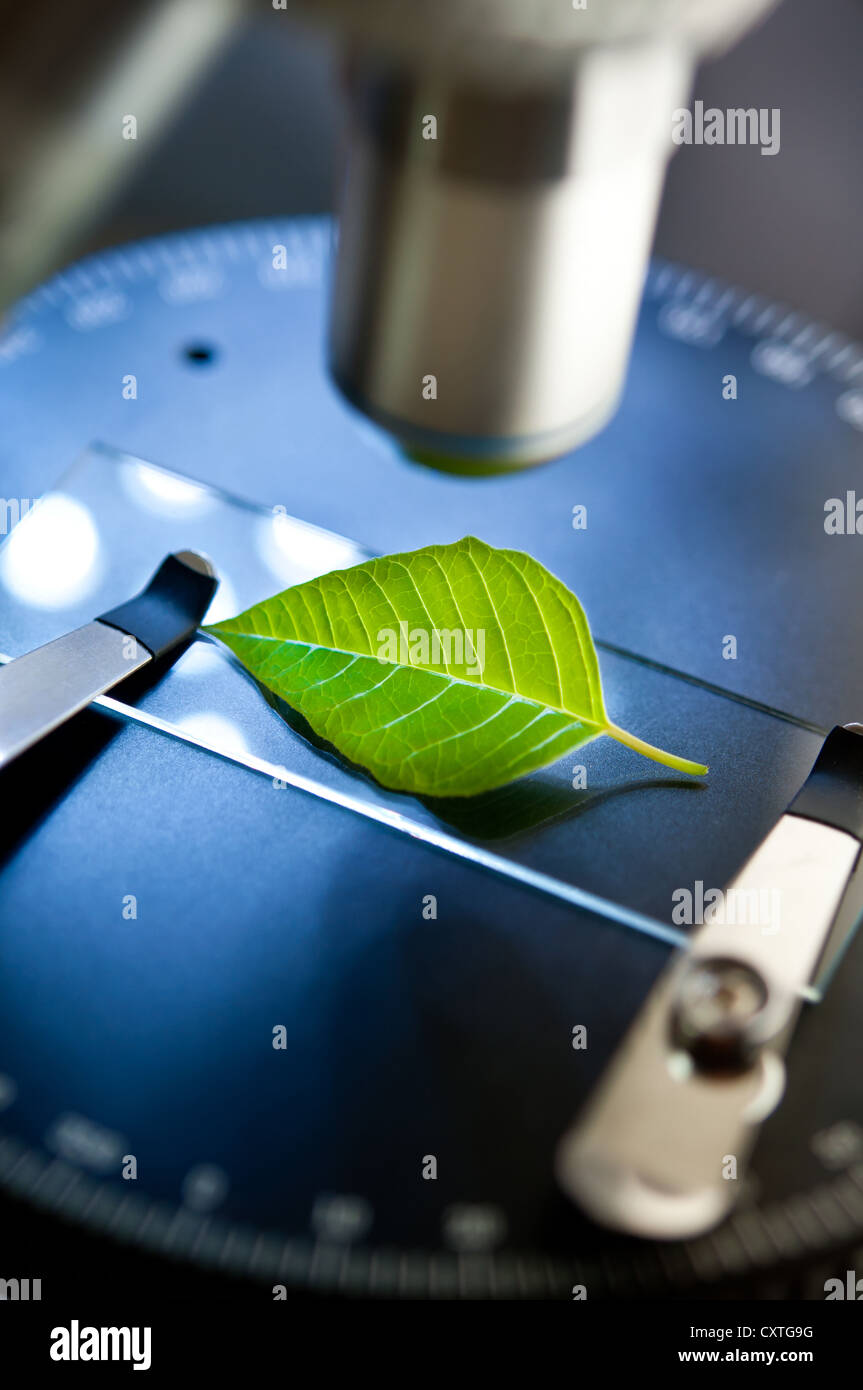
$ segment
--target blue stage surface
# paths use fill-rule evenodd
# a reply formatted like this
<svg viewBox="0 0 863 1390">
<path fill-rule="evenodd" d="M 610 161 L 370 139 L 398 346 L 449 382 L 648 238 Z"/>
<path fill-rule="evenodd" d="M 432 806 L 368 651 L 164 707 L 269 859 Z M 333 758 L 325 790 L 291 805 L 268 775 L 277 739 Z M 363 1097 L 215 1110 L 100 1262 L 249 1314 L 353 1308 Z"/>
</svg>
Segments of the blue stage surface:
<svg viewBox="0 0 863 1390">
<path fill-rule="evenodd" d="M 13 657 L 134 593 L 169 549 L 203 548 L 221 573 L 220 617 L 303 578 L 376 554 L 473 535 L 532 553 L 580 595 L 596 638 L 609 713 L 640 735 L 711 764 L 706 784 L 695 784 L 602 738 L 545 771 L 475 802 L 425 803 L 384 791 L 288 726 L 220 649 L 199 640 L 158 686 L 116 696 L 131 709 L 90 710 L 3 774 L 4 850 L 0 875 L 0 1181 L 51 1208 L 132 1242 L 276 1282 L 360 1291 L 565 1294 L 576 1278 L 650 1280 L 669 1288 L 697 1279 L 697 1262 L 652 1261 L 643 1244 L 599 1236 L 555 1186 L 553 1152 L 682 932 L 671 920 L 675 888 L 726 884 L 805 780 L 827 728 L 863 715 L 863 537 L 825 530 L 829 499 L 863 498 L 863 355 L 838 337 L 753 297 L 661 265 L 649 277 L 623 408 L 608 428 L 580 452 L 530 472 L 488 480 L 450 477 L 410 463 L 335 394 L 322 360 L 330 224 L 316 220 L 227 226 L 124 248 L 74 267 L 25 300 L 0 341 L 0 465 L 6 498 L 44 497 L 0 548 L 0 650 Z M 863 956 L 855 940 L 824 1002 L 800 1023 L 790 1057 L 792 1092 L 763 1130 L 744 1214 L 754 1238 L 822 1182 L 811 1138 L 861 1110 L 842 1061 L 856 1029 Z M 284 765 L 298 785 L 274 786 L 271 771 Z M 119 1176 L 126 1155 L 137 1158 L 137 1182 Z M 588 1051 L 570 1045 L 577 1024 L 588 1028 Z M 288 248 L 286 270 L 272 269 L 276 245 Z M 429 1154 L 439 1162 L 436 1181 L 421 1179 Z M 585 765 L 587 787 L 573 789 L 574 765 Z"/>
</svg>

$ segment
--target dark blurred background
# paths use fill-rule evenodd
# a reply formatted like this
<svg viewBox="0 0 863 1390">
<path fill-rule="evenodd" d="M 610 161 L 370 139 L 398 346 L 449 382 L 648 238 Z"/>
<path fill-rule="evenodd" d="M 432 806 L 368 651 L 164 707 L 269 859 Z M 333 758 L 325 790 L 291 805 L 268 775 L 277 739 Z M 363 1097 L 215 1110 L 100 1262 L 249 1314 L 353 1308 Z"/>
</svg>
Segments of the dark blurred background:
<svg viewBox="0 0 863 1390">
<path fill-rule="evenodd" d="M 781 108 L 781 150 L 775 157 L 761 155 L 757 147 L 681 147 L 671 161 L 655 243 L 656 253 L 766 294 L 856 336 L 863 334 L 861 130 L 863 126 L 863 3 L 859 0 L 786 0 L 729 53 L 700 66 L 691 96 L 707 105 Z M 140 138 L 133 147 L 137 169 L 79 250 L 87 250 L 183 227 L 270 214 L 322 212 L 333 208 L 339 143 L 339 97 L 335 63 L 328 42 L 298 26 L 295 19 L 260 0 L 206 75 L 187 96 L 182 109 L 152 145 Z"/>
</svg>

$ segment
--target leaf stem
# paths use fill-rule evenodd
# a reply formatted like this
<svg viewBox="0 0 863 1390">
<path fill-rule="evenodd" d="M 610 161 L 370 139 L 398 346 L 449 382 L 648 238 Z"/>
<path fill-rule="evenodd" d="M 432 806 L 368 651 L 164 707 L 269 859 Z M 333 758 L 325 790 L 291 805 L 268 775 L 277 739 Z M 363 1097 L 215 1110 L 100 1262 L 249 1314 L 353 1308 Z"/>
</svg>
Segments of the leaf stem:
<svg viewBox="0 0 863 1390">
<path fill-rule="evenodd" d="M 654 746 L 613 724 L 608 724 L 604 730 L 607 734 L 625 746 L 659 763 L 681 772 L 696 776 L 704 775 L 709 770 L 707 766 L 672 754 Z"/>
</svg>

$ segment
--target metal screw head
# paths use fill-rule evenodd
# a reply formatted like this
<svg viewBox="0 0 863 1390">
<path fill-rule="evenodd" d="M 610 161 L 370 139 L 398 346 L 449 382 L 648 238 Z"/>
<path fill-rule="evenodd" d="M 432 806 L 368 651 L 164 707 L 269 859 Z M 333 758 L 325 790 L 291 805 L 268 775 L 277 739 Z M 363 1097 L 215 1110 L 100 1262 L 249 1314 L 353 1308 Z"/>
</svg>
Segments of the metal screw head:
<svg viewBox="0 0 863 1390">
<path fill-rule="evenodd" d="M 746 963 L 729 958 L 693 959 L 688 963 L 678 984 L 671 1019 L 672 1036 L 675 1047 L 688 1053 L 700 1070 L 715 1072 L 734 1072 L 746 1069 L 752 1064 L 756 1052 L 771 1033 L 767 1009 L 769 994 L 764 978 Z"/>
</svg>

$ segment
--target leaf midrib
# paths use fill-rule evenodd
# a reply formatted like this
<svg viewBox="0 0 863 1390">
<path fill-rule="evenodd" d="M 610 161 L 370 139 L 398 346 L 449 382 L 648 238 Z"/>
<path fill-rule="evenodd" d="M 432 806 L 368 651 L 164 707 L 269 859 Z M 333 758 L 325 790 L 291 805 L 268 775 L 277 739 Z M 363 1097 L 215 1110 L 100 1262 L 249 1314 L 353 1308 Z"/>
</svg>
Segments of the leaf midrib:
<svg viewBox="0 0 863 1390">
<path fill-rule="evenodd" d="M 390 666 L 396 669 L 422 671 L 428 675 L 471 690 L 483 690 L 527 704 L 533 708 L 560 714 L 583 725 L 600 731 L 608 727 L 608 722 L 599 723 L 594 719 L 559 705 L 552 705 L 518 691 L 507 691 L 480 681 L 471 681 L 421 664 L 394 662 L 367 652 L 358 652 L 338 646 L 295 638 L 279 637 L 251 632 L 230 631 L 227 635 L 287 646 L 311 648 L 359 659 L 374 660 L 383 666 Z M 208 633 L 217 636 L 226 629 L 213 625 L 205 629 Z"/>
</svg>

